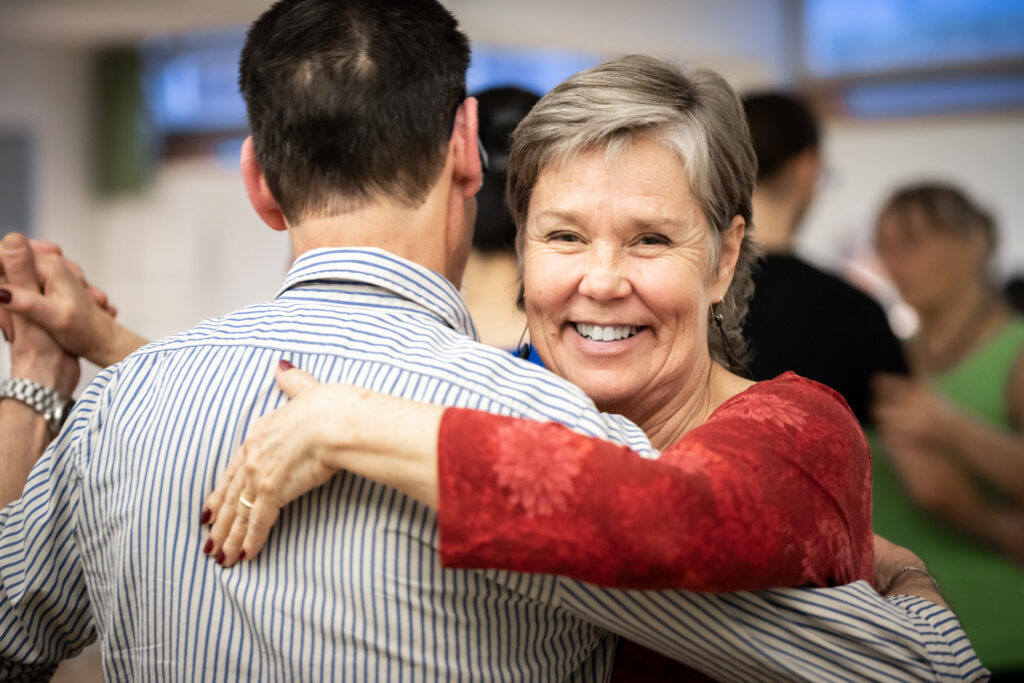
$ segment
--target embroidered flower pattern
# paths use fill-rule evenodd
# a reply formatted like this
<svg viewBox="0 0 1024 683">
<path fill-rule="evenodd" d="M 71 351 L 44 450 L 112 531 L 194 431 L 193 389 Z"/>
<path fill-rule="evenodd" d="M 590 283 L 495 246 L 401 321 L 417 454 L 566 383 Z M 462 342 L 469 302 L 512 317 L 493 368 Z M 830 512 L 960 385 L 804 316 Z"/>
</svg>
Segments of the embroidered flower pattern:
<svg viewBox="0 0 1024 683">
<path fill-rule="evenodd" d="M 557 430 L 545 430 L 547 439 L 531 440 L 525 443 L 514 424 L 496 431 L 496 443 L 501 444 L 501 450 L 493 465 L 498 485 L 506 493 L 511 504 L 520 507 L 528 517 L 548 516 L 565 510 L 569 500 L 575 493 L 575 480 L 581 472 L 583 461 L 592 449 L 590 442 L 579 442 L 574 437 L 578 435 Z"/>
<path fill-rule="evenodd" d="M 784 397 L 767 393 L 742 394 L 731 400 L 728 411 L 730 417 L 750 420 L 763 424 L 776 424 L 798 430 L 805 428 L 808 423 L 806 412 L 795 403 Z"/>
</svg>

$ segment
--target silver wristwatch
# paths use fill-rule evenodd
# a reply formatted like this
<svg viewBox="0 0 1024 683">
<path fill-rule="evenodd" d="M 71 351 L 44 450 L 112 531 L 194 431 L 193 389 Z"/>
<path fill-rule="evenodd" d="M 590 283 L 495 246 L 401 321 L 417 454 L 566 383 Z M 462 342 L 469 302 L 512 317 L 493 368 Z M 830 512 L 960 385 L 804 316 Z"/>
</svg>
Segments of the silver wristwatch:
<svg viewBox="0 0 1024 683">
<path fill-rule="evenodd" d="M 42 415 L 51 434 L 55 436 L 60 430 L 74 403 L 73 399 L 39 383 L 23 378 L 10 378 L 0 382 L 0 401 L 6 398 L 11 398 L 21 401 Z"/>
</svg>

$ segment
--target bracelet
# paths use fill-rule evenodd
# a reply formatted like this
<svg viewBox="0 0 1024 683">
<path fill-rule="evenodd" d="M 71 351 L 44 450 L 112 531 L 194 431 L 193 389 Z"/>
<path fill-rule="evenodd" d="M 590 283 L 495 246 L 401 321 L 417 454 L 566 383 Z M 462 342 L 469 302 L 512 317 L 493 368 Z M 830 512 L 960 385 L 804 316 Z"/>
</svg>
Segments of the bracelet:
<svg viewBox="0 0 1024 683">
<path fill-rule="evenodd" d="M 936 592 L 941 595 L 941 591 L 936 580 L 926 569 L 915 566 L 905 566 L 894 573 L 889 583 L 883 590 L 879 591 L 881 595 L 886 596 L 900 577 L 909 572 L 919 572 L 931 582 Z"/>
</svg>

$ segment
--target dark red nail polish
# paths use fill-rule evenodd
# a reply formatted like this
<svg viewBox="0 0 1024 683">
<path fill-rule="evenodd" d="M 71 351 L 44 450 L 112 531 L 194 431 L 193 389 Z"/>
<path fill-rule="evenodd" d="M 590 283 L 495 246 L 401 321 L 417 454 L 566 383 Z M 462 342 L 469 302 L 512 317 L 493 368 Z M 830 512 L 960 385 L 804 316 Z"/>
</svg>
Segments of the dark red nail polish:
<svg viewBox="0 0 1024 683">
<path fill-rule="evenodd" d="M 5 304 L 10 303 L 12 299 L 12 295 L 10 291 L 0 288 L 0 304 Z"/>
<path fill-rule="evenodd" d="M 209 522 L 212 516 L 212 512 L 209 508 L 205 508 L 202 512 L 201 517 L 201 524 L 205 524 Z"/>
<path fill-rule="evenodd" d="M 246 557 L 246 551 L 243 549 L 240 553 L 239 557 L 239 561 L 243 561 Z"/>
<path fill-rule="evenodd" d="M 294 365 L 288 360 L 283 359 L 278 363 L 281 370 L 287 371 L 293 369 Z"/>
<path fill-rule="evenodd" d="M 217 564 L 222 565 L 225 559 L 225 555 L 222 551 L 217 554 L 216 560 Z"/>
<path fill-rule="evenodd" d="M 212 537 L 206 543 L 203 550 L 204 554 L 208 554 L 212 551 L 214 544 Z"/>
</svg>

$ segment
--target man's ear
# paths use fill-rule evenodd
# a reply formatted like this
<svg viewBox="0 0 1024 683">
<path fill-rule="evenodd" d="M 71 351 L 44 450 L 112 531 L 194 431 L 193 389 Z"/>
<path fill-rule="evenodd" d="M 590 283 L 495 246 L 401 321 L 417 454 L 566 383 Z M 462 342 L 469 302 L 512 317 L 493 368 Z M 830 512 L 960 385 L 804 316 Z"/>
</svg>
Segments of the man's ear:
<svg viewBox="0 0 1024 683">
<path fill-rule="evenodd" d="M 240 163 L 243 181 L 251 204 L 264 222 L 271 228 L 278 231 L 285 231 L 288 226 L 280 207 L 270 191 L 255 154 L 252 137 L 248 136 L 242 144 Z"/>
<path fill-rule="evenodd" d="M 729 227 L 722 237 L 722 246 L 716 275 L 712 287 L 712 300 L 721 300 L 725 295 L 732 281 L 741 246 L 745 233 L 745 219 L 737 214 L 733 219 Z"/>
<path fill-rule="evenodd" d="M 453 161 L 453 181 L 461 190 L 465 199 L 474 196 L 482 185 L 483 174 L 478 141 L 478 120 L 477 99 L 468 96 L 457 110 L 449 151 Z"/>
</svg>

